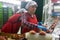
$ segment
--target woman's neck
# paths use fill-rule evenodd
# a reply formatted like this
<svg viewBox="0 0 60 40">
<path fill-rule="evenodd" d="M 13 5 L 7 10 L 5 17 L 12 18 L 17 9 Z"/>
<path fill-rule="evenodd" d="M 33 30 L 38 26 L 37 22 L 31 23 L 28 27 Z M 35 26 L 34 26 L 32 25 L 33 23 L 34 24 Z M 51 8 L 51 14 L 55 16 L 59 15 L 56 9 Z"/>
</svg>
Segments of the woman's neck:
<svg viewBox="0 0 60 40">
<path fill-rule="evenodd" d="M 34 15 L 32 12 L 28 12 L 28 13 L 33 19 Z"/>
</svg>

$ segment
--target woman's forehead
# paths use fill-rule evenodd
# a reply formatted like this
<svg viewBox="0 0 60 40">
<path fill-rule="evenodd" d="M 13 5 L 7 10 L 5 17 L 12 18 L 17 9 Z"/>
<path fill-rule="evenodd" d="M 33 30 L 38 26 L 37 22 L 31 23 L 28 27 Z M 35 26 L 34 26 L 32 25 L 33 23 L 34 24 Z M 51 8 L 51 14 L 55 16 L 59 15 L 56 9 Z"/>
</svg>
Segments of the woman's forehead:
<svg viewBox="0 0 60 40">
<path fill-rule="evenodd" d="M 29 7 L 36 7 L 37 9 L 37 6 L 36 5 L 33 5 Z"/>
</svg>

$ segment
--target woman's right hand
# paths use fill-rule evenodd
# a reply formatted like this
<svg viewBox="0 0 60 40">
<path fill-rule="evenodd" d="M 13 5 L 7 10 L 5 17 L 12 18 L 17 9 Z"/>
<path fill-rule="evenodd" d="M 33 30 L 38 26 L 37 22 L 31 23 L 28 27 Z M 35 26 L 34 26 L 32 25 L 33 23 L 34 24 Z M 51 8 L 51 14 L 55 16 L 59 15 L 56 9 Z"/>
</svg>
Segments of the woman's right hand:
<svg viewBox="0 0 60 40">
<path fill-rule="evenodd" d="M 46 35 L 46 32 L 42 31 L 41 32 L 40 30 L 39 35 Z"/>
</svg>

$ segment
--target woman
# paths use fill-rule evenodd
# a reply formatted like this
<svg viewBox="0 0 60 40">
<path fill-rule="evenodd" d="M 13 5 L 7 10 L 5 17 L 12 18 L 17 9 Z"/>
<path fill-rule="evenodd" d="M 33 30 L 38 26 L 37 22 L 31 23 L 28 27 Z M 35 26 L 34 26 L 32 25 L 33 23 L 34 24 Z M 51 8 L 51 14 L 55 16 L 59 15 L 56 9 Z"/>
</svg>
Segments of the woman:
<svg viewBox="0 0 60 40">
<path fill-rule="evenodd" d="M 11 16 L 6 23 L 7 24 L 4 24 L 1 30 L 1 32 L 8 33 L 17 33 L 19 29 L 19 28 L 21 25 L 21 15 L 25 12 L 27 11 L 24 9 L 20 9 L 17 13 Z"/>
<path fill-rule="evenodd" d="M 28 12 L 24 14 L 26 15 L 23 16 L 23 22 L 24 24 L 22 26 L 22 33 L 25 33 L 31 31 L 29 30 L 33 30 L 37 32 L 40 30 L 37 28 L 37 26 L 38 22 L 35 14 L 36 9 L 38 5 L 37 4 L 35 1 L 31 1 L 27 3 L 26 8 Z M 36 25 L 35 26 L 35 24 L 36 24 Z"/>
</svg>

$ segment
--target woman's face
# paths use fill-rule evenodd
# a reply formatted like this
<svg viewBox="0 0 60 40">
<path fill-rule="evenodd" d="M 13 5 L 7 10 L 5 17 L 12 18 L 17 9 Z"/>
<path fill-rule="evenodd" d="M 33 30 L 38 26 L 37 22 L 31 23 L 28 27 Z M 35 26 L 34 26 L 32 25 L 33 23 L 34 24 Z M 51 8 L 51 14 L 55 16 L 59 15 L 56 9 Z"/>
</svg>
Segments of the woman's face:
<svg viewBox="0 0 60 40">
<path fill-rule="evenodd" d="M 28 9 L 29 12 L 33 14 L 35 13 L 37 7 L 34 5 L 35 6 L 30 6 Z"/>
</svg>

